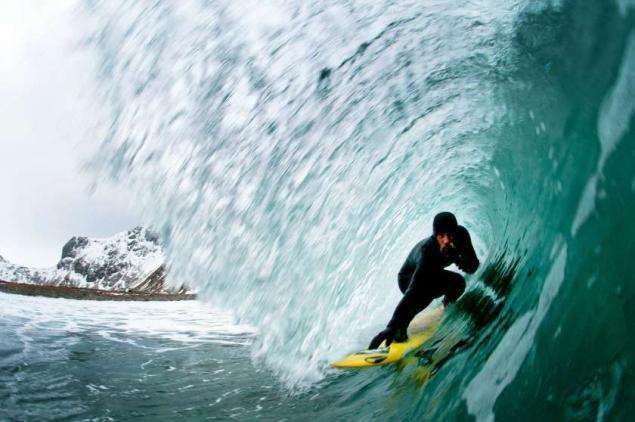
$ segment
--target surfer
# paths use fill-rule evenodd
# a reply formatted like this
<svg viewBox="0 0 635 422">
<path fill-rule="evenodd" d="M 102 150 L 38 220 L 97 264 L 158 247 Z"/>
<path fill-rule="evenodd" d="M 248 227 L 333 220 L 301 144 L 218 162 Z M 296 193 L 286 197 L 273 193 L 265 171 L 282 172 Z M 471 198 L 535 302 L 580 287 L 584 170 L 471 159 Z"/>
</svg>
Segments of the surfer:
<svg viewBox="0 0 635 422">
<path fill-rule="evenodd" d="M 434 217 L 433 226 L 433 235 L 417 243 L 408 256 L 398 275 L 398 282 L 399 288 L 404 295 L 394 311 L 393 315 L 386 328 L 373 338 L 368 349 L 377 349 L 384 339 L 389 346 L 393 341 L 402 342 L 407 340 L 407 327 L 416 314 L 423 310 L 436 298 L 444 296 L 443 302 L 444 306 L 457 300 L 465 289 L 465 280 L 460 274 L 443 269 L 454 263 L 462 270 L 470 274 L 475 272 L 479 265 L 479 261 L 473 248 L 468 230 L 457 224 L 456 216 L 449 212 L 441 212 Z"/>
</svg>

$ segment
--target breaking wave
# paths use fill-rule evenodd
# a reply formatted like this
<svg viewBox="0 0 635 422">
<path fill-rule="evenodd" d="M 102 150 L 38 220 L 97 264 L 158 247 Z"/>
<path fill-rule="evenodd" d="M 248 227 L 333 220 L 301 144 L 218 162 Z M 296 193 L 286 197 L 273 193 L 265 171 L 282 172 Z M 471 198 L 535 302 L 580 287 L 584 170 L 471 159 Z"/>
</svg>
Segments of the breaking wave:
<svg viewBox="0 0 635 422">
<path fill-rule="evenodd" d="M 293 389 L 317 384 L 348 392 L 347 411 L 365 412 L 364 403 L 395 389 L 395 403 L 371 414 L 437 419 L 443 417 L 510 418 L 521 410 L 527 418 L 624 418 L 633 412 L 632 390 L 634 285 L 629 261 L 634 254 L 635 179 L 633 121 L 635 85 L 635 14 L 632 2 L 530 2 L 526 4 L 484 0 L 447 3 L 410 1 L 294 4 L 283 2 L 86 2 L 83 11 L 87 46 L 97 54 L 99 96 L 111 115 L 90 166 L 97 175 L 133 185 L 146 214 L 165 239 L 172 278 L 197 285 L 202 297 L 260 330 L 252 352 Z M 418 363 L 407 369 L 340 376 L 329 371 L 327 363 L 347 351 L 360 348 L 387 321 L 399 297 L 395 275 L 413 244 L 430 233 L 432 215 L 441 210 L 452 210 L 473 235 L 482 270 L 468 278 L 468 291 L 450 312 L 433 342 L 417 353 Z M 426 380 L 424 389 L 402 380 Z"/>
</svg>

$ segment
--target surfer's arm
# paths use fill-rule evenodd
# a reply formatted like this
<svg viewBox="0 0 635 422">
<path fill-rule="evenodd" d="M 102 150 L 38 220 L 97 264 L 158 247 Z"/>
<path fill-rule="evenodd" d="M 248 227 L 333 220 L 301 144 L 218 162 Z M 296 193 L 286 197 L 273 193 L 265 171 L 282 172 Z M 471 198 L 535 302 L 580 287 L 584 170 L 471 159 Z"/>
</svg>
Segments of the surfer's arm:
<svg viewBox="0 0 635 422">
<path fill-rule="evenodd" d="M 410 284 L 411 279 L 414 272 L 416 268 L 416 264 L 413 261 L 410 254 L 402 266 L 398 274 L 398 283 L 400 291 L 405 294 Z"/>
<path fill-rule="evenodd" d="M 460 225 L 456 229 L 454 244 L 455 243 L 456 251 L 455 264 L 463 271 L 470 274 L 474 273 L 478 268 L 480 264 L 473 247 L 469 233 L 466 228 Z"/>
</svg>

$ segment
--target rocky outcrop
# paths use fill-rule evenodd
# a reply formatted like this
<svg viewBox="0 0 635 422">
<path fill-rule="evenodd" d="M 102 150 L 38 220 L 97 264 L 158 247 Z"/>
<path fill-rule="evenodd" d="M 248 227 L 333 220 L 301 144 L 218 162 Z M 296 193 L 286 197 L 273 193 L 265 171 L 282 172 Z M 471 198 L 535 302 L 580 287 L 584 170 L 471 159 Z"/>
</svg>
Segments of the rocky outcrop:
<svg viewBox="0 0 635 422">
<path fill-rule="evenodd" d="M 36 269 L 16 265 L 0 258 L 0 280 L 44 286 L 60 286 L 64 287 L 96 289 L 101 291 L 162 294 L 160 293 L 185 294 L 189 289 L 183 284 L 172 285 L 166 281 L 166 272 L 164 264 L 164 255 L 158 235 L 153 231 L 140 227 L 130 230 L 105 239 L 94 239 L 86 237 L 73 237 L 63 246 L 60 260 L 54 268 Z"/>
</svg>

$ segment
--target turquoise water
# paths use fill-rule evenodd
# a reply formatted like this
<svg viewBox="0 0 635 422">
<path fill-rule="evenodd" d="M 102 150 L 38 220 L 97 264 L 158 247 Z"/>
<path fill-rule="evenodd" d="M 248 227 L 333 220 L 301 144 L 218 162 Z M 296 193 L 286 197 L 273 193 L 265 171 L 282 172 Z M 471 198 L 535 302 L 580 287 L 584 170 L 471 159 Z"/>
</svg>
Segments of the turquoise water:
<svg viewBox="0 0 635 422">
<path fill-rule="evenodd" d="M 635 12 L 632 2 L 505 2 L 501 1 L 429 2 L 323 2 L 308 4 L 245 2 L 157 2 L 85 3 L 77 18 L 82 40 L 99 64 L 95 79 L 99 101 L 108 112 L 90 167 L 97 179 L 107 178 L 134 186 L 147 219 L 163 233 L 173 279 L 196 285 L 206 306 L 230 312 L 238 323 L 249 324 L 256 332 L 248 346 L 232 349 L 241 377 L 204 388 L 195 369 L 184 380 L 211 398 L 237 387 L 244 409 L 256 409 L 260 385 L 274 386 L 274 404 L 257 414 L 242 413 L 238 419 L 341 419 L 508 420 L 628 420 L 633 418 L 634 292 L 631 259 L 635 254 L 635 165 L 633 122 L 635 83 Z M 467 279 L 469 291 L 454 305 L 434 340 L 417 353 L 411 365 L 351 373 L 332 371 L 327 362 L 365 344 L 386 322 L 399 298 L 395 275 L 411 247 L 429 232 L 434 213 L 451 209 L 472 234 L 483 267 Z M 233 404 L 209 409 L 185 392 L 152 415 L 166 418 L 193 406 L 198 418 L 229 416 Z M 101 416 L 98 405 L 78 399 L 88 415 Z M 132 352 L 117 364 L 133 366 L 145 358 Z M 155 382 L 171 380 L 170 373 L 154 368 Z M 176 352 L 176 361 L 190 352 Z"/>
</svg>

